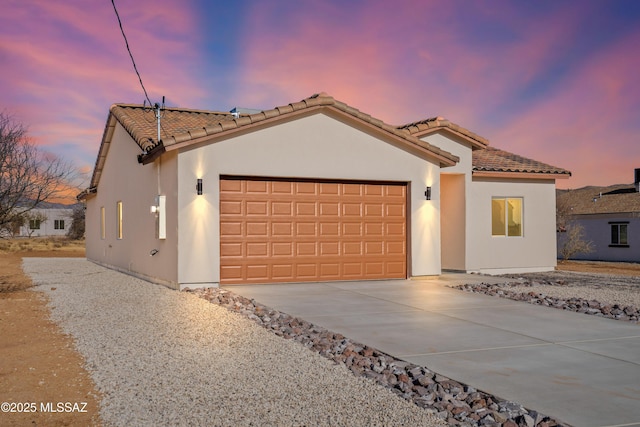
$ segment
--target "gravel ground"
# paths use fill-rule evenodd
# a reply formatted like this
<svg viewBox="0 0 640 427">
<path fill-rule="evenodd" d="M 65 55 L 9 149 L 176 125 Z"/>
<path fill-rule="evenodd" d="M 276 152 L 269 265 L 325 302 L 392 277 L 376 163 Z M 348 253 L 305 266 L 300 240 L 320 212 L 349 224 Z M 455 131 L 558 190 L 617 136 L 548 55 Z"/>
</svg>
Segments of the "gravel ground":
<svg viewBox="0 0 640 427">
<path fill-rule="evenodd" d="M 555 271 L 544 273 L 531 273 L 520 275 L 511 275 L 507 277 L 526 280 L 532 286 L 521 286 L 509 287 L 510 291 L 526 293 L 531 292 L 541 293 L 558 298 L 565 298 L 578 297 L 589 300 L 594 300 L 608 304 L 617 304 L 624 306 L 640 307 L 640 277 L 634 276 L 609 275 L 592 273 L 582 273 L 563 271 Z"/>
<path fill-rule="evenodd" d="M 281 339 L 246 318 L 187 293 L 176 292 L 93 264 L 83 259 L 24 258 L 24 269 L 40 290 L 49 296 L 53 320 L 75 339 L 77 349 L 86 359 L 86 366 L 103 397 L 100 413 L 105 426 L 141 426 L 183 425 L 234 426 L 281 425 L 296 426 L 447 425 L 422 409 L 400 398 L 387 389 L 367 379 L 355 377 L 343 366 L 335 364 L 294 341 Z"/>
</svg>

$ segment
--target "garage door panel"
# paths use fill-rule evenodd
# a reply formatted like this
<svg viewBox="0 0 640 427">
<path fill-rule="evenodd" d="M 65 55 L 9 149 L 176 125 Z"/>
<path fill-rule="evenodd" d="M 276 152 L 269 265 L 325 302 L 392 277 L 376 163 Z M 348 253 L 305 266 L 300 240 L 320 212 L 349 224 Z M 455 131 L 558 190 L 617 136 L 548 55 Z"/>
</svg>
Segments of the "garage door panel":
<svg viewBox="0 0 640 427">
<path fill-rule="evenodd" d="M 301 256 L 313 256 L 313 257 L 317 256 L 317 246 L 315 242 L 303 242 L 299 243 L 296 243 L 296 256 L 300 257 Z"/>
<path fill-rule="evenodd" d="M 221 257 L 240 257 L 244 256 L 243 251 L 243 244 L 240 242 L 234 243 L 230 242 L 221 244 Z"/>
<path fill-rule="evenodd" d="M 271 214 L 274 216 L 286 216 L 290 217 L 293 212 L 293 208 L 292 203 L 294 202 L 288 201 L 283 202 L 271 202 Z"/>
<path fill-rule="evenodd" d="M 404 242 L 387 242 L 386 245 L 386 253 L 390 255 L 405 255 L 405 248 L 406 246 Z"/>
<path fill-rule="evenodd" d="M 273 237 L 282 236 L 293 236 L 293 224 L 290 222 L 275 222 L 271 224 L 271 233 Z"/>
<path fill-rule="evenodd" d="M 308 196 L 313 196 L 317 195 L 317 184 L 313 182 L 296 182 L 295 185 L 295 190 L 296 194 Z"/>
<path fill-rule="evenodd" d="M 278 242 L 271 244 L 272 250 L 271 255 L 275 257 L 282 256 L 291 257 L 293 254 L 293 244 L 289 242 Z"/>
<path fill-rule="evenodd" d="M 222 201 L 220 205 L 220 213 L 226 215 L 242 215 L 242 201 Z"/>
<path fill-rule="evenodd" d="M 268 244 L 265 242 L 256 242 L 258 243 L 250 242 L 246 242 L 246 257 L 265 257 L 269 255 L 268 250 Z"/>
<path fill-rule="evenodd" d="M 405 212 L 405 205 L 403 204 L 387 204 L 386 207 L 386 211 L 385 213 L 387 217 L 405 218 Z"/>
<path fill-rule="evenodd" d="M 381 202 L 372 204 L 371 203 L 365 204 L 365 215 L 367 218 L 378 217 L 382 217 L 383 215 L 383 204 L 384 203 Z"/>
<path fill-rule="evenodd" d="M 389 275 L 395 275 L 404 274 L 405 268 L 405 264 L 401 262 L 387 262 L 386 265 L 386 274 Z"/>
<path fill-rule="evenodd" d="M 245 190 L 246 193 L 261 194 L 267 194 L 268 186 L 268 182 L 264 181 L 249 180 L 247 181 L 243 181 Z"/>
<path fill-rule="evenodd" d="M 279 181 L 273 181 L 275 182 L 271 182 L 271 190 L 272 194 L 279 194 L 281 195 L 286 194 L 290 195 L 293 194 L 293 188 L 294 184 L 293 182 Z"/>
<path fill-rule="evenodd" d="M 381 222 L 369 222 L 365 224 L 365 236 L 370 237 L 377 237 L 382 236 L 384 235 L 383 230 L 383 223 Z"/>
<path fill-rule="evenodd" d="M 360 184 L 343 184 L 342 187 L 342 193 L 343 195 L 352 196 L 360 196 L 362 193 L 362 187 L 364 187 Z"/>
<path fill-rule="evenodd" d="M 319 243 L 320 249 L 320 256 L 324 256 L 339 255 L 339 251 L 340 245 L 338 242 L 321 242 Z"/>
<path fill-rule="evenodd" d="M 246 222 L 246 232 L 245 236 L 248 237 L 261 236 L 265 237 L 268 236 L 268 224 L 265 220 L 265 222 Z"/>
<path fill-rule="evenodd" d="M 243 231 L 242 222 L 222 222 L 220 226 L 221 231 L 221 235 L 230 236 L 242 236 L 243 234 L 242 229 Z"/>
<path fill-rule="evenodd" d="M 313 236 L 315 237 L 317 233 L 317 227 L 315 222 L 300 222 L 296 223 L 296 236 Z"/>
<path fill-rule="evenodd" d="M 343 266 L 343 274 L 346 278 L 350 278 L 350 279 L 363 277 L 363 270 L 361 262 L 345 262 Z"/>
<path fill-rule="evenodd" d="M 320 275 L 322 278 L 326 278 L 326 280 L 336 279 L 340 279 L 340 264 L 337 262 L 320 262 Z"/>
<path fill-rule="evenodd" d="M 340 225 L 337 221 L 335 222 L 321 222 L 320 225 L 320 236 L 325 237 L 335 236 L 339 236 L 339 229 Z"/>
<path fill-rule="evenodd" d="M 293 280 L 295 276 L 294 273 L 294 265 L 290 264 L 274 264 L 272 267 L 272 281 L 289 281 Z"/>
<path fill-rule="evenodd" d="M 269 280 L 269 266 L 266 264 L 251 264 L 245 266 L 247 274 L 246 276 L 247 280 L 256 280 L 260 281 Z"/>
<path fill-rule="evenodd" d="M 333 218 L 338 216 L 340 211 L 338 202 L 328 202 L 322 203 L 321 201 L 319 212 L 320 212 L 320 216 L 327 216 Z"/>
<path fill-rule="evenodd" d="M 406 198 L 406 186 L 385 186 L 385 195 L 390 198 L 392 197 L 401 198 L 403 199 Z"/>
<path fill-rule="evenodd" d="M 347 256 L 352 255 L 357 255 L 359 256 L 363 254 L 362 251 L 362 243 L 360 242 L 343 242 L 342 249 L 342 253 Z"/>
<path fill-rule="evenodd" d="M 295 206 L 295 210 L 296 216 L 316 216 L 317 212 L 316 208 L 318 204 L 315 202 L 296 202 Z"/>
<path fill-rule="evenodd" d="M 241 280 L 243 278 L 242 274 L 244 269 L 241 265 L 225 265 L 221 267 L 221 281 Z"/>
<path fill-rule="evenodd" d="M 404 236 L 405 234 L 405 224 L 403 223 L 387 223 L 386 226 L 386 232 L 385 234 L 389 236 Z"/>
<path fill-rule="evenodd" d="M 319 194 L 322 195 L 339 195 L 339 184 L 335 183 L 320 183 L 319 186 Z"/>
<path fill-rule="evenodd" d="M 368 277 L 375 276 L 383 276 L 384 274 L 385 267 L 384 266 L 384 262 L 380 261 L 376 262 L 367 262 L 365 265 L 365 273 Z"/>
<path fill-rule="evenodd" d="M 366 184 L 365 186 L 364 184 L 365 195 L 370 196 L 383 196 L 384 192 L 384 187 L 386 187 L 382 185 L 370 184 Z"/>
<path fill-rule="evenodd" d="M 380 241 L 381 242 L 366 242 L 365 245 L 365 253 L 368 255 L 382 255 L 384 252 L 384 243 Z"/>
<path fill-rule="evenodd" d="M 393 184 L 320 182 L 303 182 L 261 179 L 220 179 L 220 228 L 221 284 L 252 283 L 400 278 L 406 278 L 406 186 Z"/>
<path fill-rule="evenodd" d="M 342 235 L 345 236 L 361 236 L 362 234 L 362 225 L 364 225 L 360 222 L 356 222 L 358 223 L 343 223 L 342 226 Z"/>
<path fill-rule="evenodd" d="M 342 215 L 345 216 L 351 216 L 362 217 L 362 204 L 360 203 L 344 203 L 343 201 L 342 206 Z"/>
<path fill-rule="evenodd" d="M 298 278 L 303 279 L 318 279 L 318 274 L 317 265 L 314 263 L 300 263 L 296 265 L 296 274 Z"/>
<path fill-rule="evenodd" d="M 243 181 L 237 180 L 220 180 L 220 189 L 221 193 L 232 193 L 240 194 L 243 192 L 242 189 Z"/>
<path fill-rule="evenodd" d="M 263 216 L 267 215 L 268 211 L 268 205 L 266 201 L 246 201 L 246 211 L 248 216 Z M 221 212 L 222 215 L 222 209 Z"/>
</svg>

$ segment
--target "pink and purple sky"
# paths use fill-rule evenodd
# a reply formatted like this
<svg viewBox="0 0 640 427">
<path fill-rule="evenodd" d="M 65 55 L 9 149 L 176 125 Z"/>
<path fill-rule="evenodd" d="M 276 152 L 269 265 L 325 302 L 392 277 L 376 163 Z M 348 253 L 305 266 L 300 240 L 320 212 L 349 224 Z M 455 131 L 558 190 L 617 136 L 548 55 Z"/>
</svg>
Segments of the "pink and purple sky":
<svg viewBox="0 0 640 427">
<path fill-rule="evenodd" d="M 558 181 L 559 189 L 633 182 L 633 168 L 640 168 L 640 0 L 446 1 L 416 0 L 283 0 L 216 2 L 205 0 L 115 0 L 132 52 L 152 102 L 159 102 L 165 95 L 169 106 L 227 111 L 234 107 L 267 109 L 297 101 L 322 91 L 390 124 L 398 125 L 438 115 L 489 139 L 493 146 L 571 170 L 573 178 Z M 110 0 L 69 0 L 62 2 L 39 0 L 4 0 L 0 20 L 0 108 L 28 126 L 30 136 L 44 148 L 72 162 L 89 174 L 92 170 L 111 103 L 141 103 L 145 98 L 130 60 Z"/>
</svg>

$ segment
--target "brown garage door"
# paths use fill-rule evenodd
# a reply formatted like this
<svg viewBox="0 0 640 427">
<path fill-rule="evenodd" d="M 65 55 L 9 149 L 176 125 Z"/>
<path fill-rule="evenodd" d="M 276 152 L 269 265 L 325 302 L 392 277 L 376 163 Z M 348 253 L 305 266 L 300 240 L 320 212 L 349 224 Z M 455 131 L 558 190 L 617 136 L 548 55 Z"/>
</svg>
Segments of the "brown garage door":
<svg viewBox="0 0 640 427">
<path fill-rule="evenodd" d="M 292 282 L 399 278 L 406 278 L 406 185 L 350 182 L 319 182 L 258 179 L 225 178 L 220 181 L 220 198 L 221 284 L 242 283 Z"/>
</svg>

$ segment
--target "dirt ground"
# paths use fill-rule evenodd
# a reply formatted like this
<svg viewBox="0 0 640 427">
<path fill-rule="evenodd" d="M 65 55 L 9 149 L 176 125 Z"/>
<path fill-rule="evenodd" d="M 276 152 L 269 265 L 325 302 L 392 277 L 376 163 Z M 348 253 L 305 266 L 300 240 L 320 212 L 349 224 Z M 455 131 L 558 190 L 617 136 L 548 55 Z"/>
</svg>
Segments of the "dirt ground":
<svg viewBox="0 0 640 427">
<path fill-rule="evenodd" d="M 610 274 L 615 275 L 636 276 L 640 276 L 640 263 L 617 263 L 593 261 L 566 261 L 561 263 L 559 261 L 557 269 L 564 271 L 571 271 L 589 273 Z"/>
<path fill-rule="evenodd" d="M 90 377 L 83 367 L 84 360 L 74 349 L 73 340 L 50 321 L 46 296 L 42 293 L 28 290 L 32 283 L 23 273 L 21 267 L 22 258 L 27 256 L 50 257 L 84 257 L 83 242 L 73 244 L 31 239 L 32 243 L 20 241 L 18 245 L 11 245 L 6 241 L 0 242 L 0 402 L 2 406 L 0 414 L 0 426 L 100 426 L 98 396 Z"/>
<path fill-rule="evenodd" d="M 82 356 L 74 350 L 73 340 L 49 320 L 49 311 L 45 294 L 28 290 L 32 284 L 22 271 L 21 264 L 23 257 L 85 257 L 83 242 L 71 242 L 42 239 L 24 239 L 13 241 L 0 241 L 0 403 L 7 402 L 12 410 L 34 409 L 33 403 L 37 412 L 0 412 L 0 426 L 91 426 L 100 425 L 98 404 L 99 396 L 90 377 L 83 367 L 84 362 Z M 567 261 L 558 265 L 558 270 L 633 276 L 640 276 L 640 264 Z M 63 411 L 54 412 L 41 409 L 57 409 L 60 401 Z M 65 412 L 69 408 L 74 412 Z"/>
</svg>

